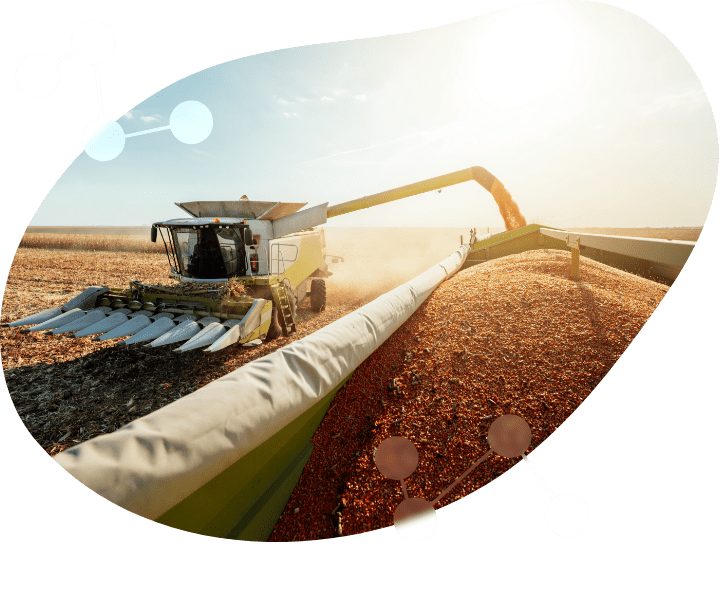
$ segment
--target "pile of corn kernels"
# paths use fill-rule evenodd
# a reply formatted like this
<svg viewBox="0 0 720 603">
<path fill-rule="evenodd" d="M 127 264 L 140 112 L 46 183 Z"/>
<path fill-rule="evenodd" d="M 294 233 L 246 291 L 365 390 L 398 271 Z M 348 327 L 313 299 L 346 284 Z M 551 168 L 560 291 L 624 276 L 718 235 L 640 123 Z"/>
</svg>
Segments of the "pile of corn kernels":
<svg viewBox="0 0 720 603">
<path fill-rule="evenodd" d="M 384 478 L 373 462 L 374 449 L 389 436 L 404 436 L 414 443 L 419 453 L 419 466 L 405 482 L 409 496 L 432 500 L 488 449 L 486 431 L 494 419 L 507 412 L 523 417 L 533 429 L 529 453 L 550 435 L 578 406 L 609 371 L 661 301 L 668 287 L 582 257 L 579 282 L 569 279 L 570 252 L 551 250 L 536 250 L 491 261 L 466 269 L 440 285 L 412 317 L 360 366 L 336 396 L 313 439 L 315 449 L 271 537 L 271 541 L 309 540 L 348 535 L 392 525 L 394 510 L 404 497 L 400 482 Z M 492 455 L 434 505 L 437 509 L 485 485 L 519 461 Z"/>
</svg>

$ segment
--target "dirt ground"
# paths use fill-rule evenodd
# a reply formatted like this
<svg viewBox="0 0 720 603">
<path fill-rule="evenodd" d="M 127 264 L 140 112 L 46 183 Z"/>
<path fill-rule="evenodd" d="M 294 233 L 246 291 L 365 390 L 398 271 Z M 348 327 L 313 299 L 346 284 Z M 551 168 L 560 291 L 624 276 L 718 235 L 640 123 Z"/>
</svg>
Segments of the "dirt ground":
<svg viewBox="0 0 720 603">
<path fill-rule="evenodd" d="M 195 390 L 250 361 L 265 355 L 330 323 L 416 275 L 449 255 L 459 245 L 459 238 L 436 232 L 430 241 L 419 244 L 415 235 L 379 239 L 366 228 L 360 232 L 327 233 L 327 254 L 342 256 L 344 261 L 329 264 L 333 276 L 327 279 L 328 303 L 325 312 L 312 313 L 308 299 L 298 307 L 297 332 L 256 348 L 231 347 L 212 356 L 199 350 L 177 355 L 172 349 L 117 345 L 115 341 L 101 342 L 35 333 L 21 333 L 19 328 L 0 329 L 0 350 L 6 383 L 17 411 L 30 433 L 47 452 L 53 455 L 73 445 L 112 431 Z M 75 251 L 20 248 L 16 253 L 4 292 L 1 321 L 7 323 L 46 308 L 61 305 L 91 285 L 125 287 L 132 279 L 148 283 L 168 283 L 169 264 L 164 254 Z"/>
</svg>

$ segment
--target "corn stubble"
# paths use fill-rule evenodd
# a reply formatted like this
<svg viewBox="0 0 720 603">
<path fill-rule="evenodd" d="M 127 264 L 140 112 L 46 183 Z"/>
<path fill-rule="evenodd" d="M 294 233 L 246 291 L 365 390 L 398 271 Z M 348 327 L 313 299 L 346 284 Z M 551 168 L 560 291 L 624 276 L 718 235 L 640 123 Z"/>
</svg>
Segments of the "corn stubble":
<svg viewBox="0 0 720 603">
<path fill-rule="evenodd" d="M 103 251 L 160 254 L 165 254 L 165 247 L 160 241 L 153 243 L 145 236 L 116 235 L 82 234 L 24 233 L 19 246 L 23 248 L 46 249 L 61 249 L 75 251 Z"/>
<path fill-rule="evenodd" d="M 568 279 L 570 252 L 538 250 L 495 260 L 464 270 L 439 286 L 418 311 L 357 369 L 350 381 L 340 390 L 313 439 L 315 449 L 273 533 L 272 541 L 308 540 L 355 534 L 392 525 L 394 510 L 403 499 L 400 482 L 383 478 L 373 462 L 373 450 L 389 436 L 406 436 L 419 450 L 419 466 L 406 481 L 408 496 L 432 500 L 487 450 L 486 433 L 493 420 L 506 412 L 521 416 L 532 426 L 531 452 L 567 419 L 607 373 L 659 304 L 668 287 L 582 257 L 580 283 Z M 437 503 L 437 509 L 483 486 L 518 462 L 492 455 Z"/>
<path fill-rule="evenodd" d="M 338 319 L 362 304 L 351 296 L 339 299 L 329 286 L 327 310 L 320 313 L 311 312 L 308 300 L 297 308 L 297 332 L 255 348 L 231 347 L 214 355 L 199 350 L 177 355 L 172 347 L 116 346 L 116 341 L 94 342 L 90 339 L 47 335 L 40 332 L 20 333 L 18 329 L 0 329 L 0 350 L 6 383 L 17 412 L 31 435 L 51 456 L 98 435 L 112 432 L 130 422 L 166 405 L 247 363 L 272 352 Z M 170 287 L 168 262 L 164 255 L 142 253 L 71 251 L 20 248 L 16 254 L 4 293 L 1 319 L 4 324 L 42 309 L 63 304 L 90 285 L 126 287 L 132 279 Z M 242 295 L 242 284 L 230 282 L 217 294 Z"/>
</svg>

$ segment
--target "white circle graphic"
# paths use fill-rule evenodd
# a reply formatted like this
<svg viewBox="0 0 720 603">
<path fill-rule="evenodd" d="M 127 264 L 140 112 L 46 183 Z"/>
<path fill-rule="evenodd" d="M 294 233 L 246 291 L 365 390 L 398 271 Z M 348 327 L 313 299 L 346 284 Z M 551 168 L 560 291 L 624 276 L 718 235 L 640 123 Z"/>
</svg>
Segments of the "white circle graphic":
<svg viewBox="0 0 720 603">
<path fill-rule="evenodd" d="M 30 96 L 37 97 L 42 97 L 51 93 L 57 85 L 60 77 L 59 70 L 56 63 L 49 56 L 41 54 L 33 54 L 24 58 L 18 65 L 16 72 L 16 81 L 21 91 Z"/>
<path fill-rule="evenodd" d="M 395 510 L 394 517 L 394 525 L 399 535 L 408 540 L 415 541 L 423 540 L 431 535 L 435 529 L 437 522 L 436 512 L 432 504 L 428 500 L 417 498 L 410 498 L 402 501 Z"/>
<path fill-rule="evenodd" d="M 81 61 L 94 65 L 106 61 L 111 55 L 114 49 L 114 36 L 112 30 L 105 24 L 99 21 L 88 21 L 78 26 L 75 30 L 72 36 L 72 47 L 75 54 Z"/>
<path fill-rule="evenodd" d="M 197 101 L 185 101 L 176 106 L 172 112 L 170 118 L 169 123 L 171 131 L 178 140 L 186 144 L 195 144 L 201 142 L 207 138 L 211 132 L 213 127 L 213 120 L 211 112 L 204 104 Z"/>
<path fill-rule="evenodd" d="M 575 536 L 581 533 L 587 525 L 589 518 L 589 510 L 587 505 L 582 498 L 574 494 L 568 493 L 564 493 L 553 498 L 548 504 L 545 515 L 547 524 L 553 532 L 561 536 L 568 537 Z"/>
<path fill-rule="evenodd" d="M 104 118 L 97 118 L 89 123 L 84 129 L 82 137 L 83 148 L 90 157 L 98 161 L 107 161 L 116 158 L 123 150 L 125 143 L 125 134 L 122 128 L 117 122 Z"/>
</svg>

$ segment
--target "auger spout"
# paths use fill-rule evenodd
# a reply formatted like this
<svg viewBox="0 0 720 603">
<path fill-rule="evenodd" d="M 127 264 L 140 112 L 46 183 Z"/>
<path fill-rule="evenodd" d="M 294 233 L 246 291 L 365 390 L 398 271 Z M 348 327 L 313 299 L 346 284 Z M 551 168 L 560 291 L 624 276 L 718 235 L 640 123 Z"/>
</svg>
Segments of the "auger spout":
<svg viewBox="0 0 720 603">
<path fill-rule="evenodd" d="M 493 188 L 496 178 L 484 168 L 477 166 L 472 167 L 386 191 L 328 207 L 327 212 L 327 219 L 337 216 L 423 193 L 474 180 L 493 195 Z"/>
</svg>

